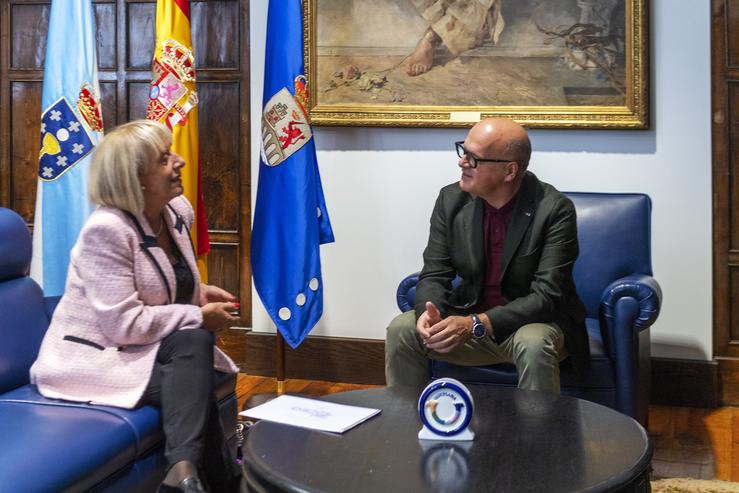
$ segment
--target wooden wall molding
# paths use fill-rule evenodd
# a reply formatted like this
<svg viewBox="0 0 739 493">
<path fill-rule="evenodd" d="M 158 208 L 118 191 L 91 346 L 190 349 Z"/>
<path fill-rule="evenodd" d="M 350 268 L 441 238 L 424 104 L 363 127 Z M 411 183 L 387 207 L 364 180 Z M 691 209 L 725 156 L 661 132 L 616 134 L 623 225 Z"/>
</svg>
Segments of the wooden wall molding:
<svg viewBox="0 0 739 493">
<path fill-rule="evenodd" d="M 720 377 L 721 401 L 721 406 L 739 406 L 739 360 L 735 358 L 716 358 L 719 368 Z"/>
<path fill-rule="evenodd" d="M 294 351 L 288 345 L 285 350 L 286 370 L 286 379 L 305 379 L 349 383 L 384 385 L 384 340 L 317 336 L 310 336 Z M 245 350 L 237 355 L 235 361 L 246 374 L 274 377 L 276 373 L 276 338 L 274 334 L 266 333 L 249 332 L 244 335 Z"/>
<path fill-rule="evenodd" d="M 739 19 L 736 12 L 739 5 L 735 0 L 711 0 L 711 87 L 712 177 L 713 273 L 713 354 L 719 367 L 722 403 L 737 405 L 739 401 L 739 302 L 739 218 L 736 209 L 739 192 L 736 179 L 739 169 L 739 127 L 736 123 L 739 116 Z"/>
<path fill-rule="evenodd" d="M 719 365 L 716 361 L 708 361 L 662 358 L 651 358 L 652 375 L 650 404 L 707 408 L 717 408 L 721 403 L 720 388 Z"/>
<path fill-rule="evenodd" d="M 384 385 L 384 341 L 367 339 L 310 336 L 296 350 L 286 349 L 286 379 L 324 380 L 334 382 Z M 739 362 L 732 359 L 719 358 L 715 361 L 708 361 L 662 358 L 652 358 L 651 404 L 688 407 L 713 408 L 724 405 L 739 405 Z M 273 334 L 238 331 L 229 331 L 228 344 L 222 345 L 244 372 L 253 375 L 275 377 L 276 338 Z"/>
</svg>

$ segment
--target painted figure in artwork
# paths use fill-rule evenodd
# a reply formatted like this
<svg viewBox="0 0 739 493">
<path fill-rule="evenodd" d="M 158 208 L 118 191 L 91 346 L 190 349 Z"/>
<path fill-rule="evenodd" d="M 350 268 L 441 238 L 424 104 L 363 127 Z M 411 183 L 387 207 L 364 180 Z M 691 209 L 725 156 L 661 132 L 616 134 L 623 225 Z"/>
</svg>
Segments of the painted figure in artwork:
<svg viewBox="0 0 739 493">
<path fill-rule="evenodd" d="M 486 43 L 497 45 L 505 26 L 505 21 L 502 14 L 502 0 L 410 0 L 416 10 L 428 24 L 428 28 L 419 41 L 415 49 L 403 62 L 405 73 L 413 77 L 427 72 L 432 68 L 436 51 L 443 45 L 454 58 L 466 51 Z M 623 22 L 613 21 L 615 13 L 623 15 L 623 0 L 576 0 L 580 11 L 579 23 L 563 32 L 546 31 L 551 37 L 561 37 L 572 46 L 564 57 L 569 66 L 574 70 L 594 68 L 612 64 L 616 54 L 623 52 L 623 32 L 614 32 Z M 608 46 L 596 57 L 583 46 L 578 45 L 590 44 L 595 36 Z"/>
</svg>

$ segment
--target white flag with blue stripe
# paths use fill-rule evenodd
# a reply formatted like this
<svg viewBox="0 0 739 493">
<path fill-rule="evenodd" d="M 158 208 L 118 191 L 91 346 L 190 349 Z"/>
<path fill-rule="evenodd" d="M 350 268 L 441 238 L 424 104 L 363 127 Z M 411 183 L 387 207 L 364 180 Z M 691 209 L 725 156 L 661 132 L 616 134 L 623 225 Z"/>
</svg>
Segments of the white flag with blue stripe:
<svg viewBox="0 0 739 493">
<path fill-rule="evenodd" d="M 87 189 L 90 155 L 103 132 L 97 69 L 94 17 L 90 0 L 52 0 L 45 63 L 43 88 L 38 181 L 35 213 L 31 275 L 42 287 L 46 296 L 57 296 L 63 294 L 70 253 L 82 226 L 93 208 L 88 199 Z"/>
</svg>

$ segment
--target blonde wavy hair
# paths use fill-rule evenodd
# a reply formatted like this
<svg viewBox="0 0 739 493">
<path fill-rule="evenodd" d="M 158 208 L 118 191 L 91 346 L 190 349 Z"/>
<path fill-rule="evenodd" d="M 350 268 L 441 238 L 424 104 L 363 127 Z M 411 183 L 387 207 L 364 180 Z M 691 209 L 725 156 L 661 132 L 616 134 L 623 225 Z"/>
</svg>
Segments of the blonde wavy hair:
<svg viewBox="0 0 739 493">
<path fill-rule="evenodd" d="M 161 123 L 149 120 L 136 120 L 120 125 L 104 136 L 93 152 L 88 183 L 88 193 L 92 203 L 118 208 L 136 214 L 143 213 L 144 201 L 141 185 L 140 177 L 147 172 L 147 167 L 172 145 L 172 135 L 168 128 Z"/>
</svg>

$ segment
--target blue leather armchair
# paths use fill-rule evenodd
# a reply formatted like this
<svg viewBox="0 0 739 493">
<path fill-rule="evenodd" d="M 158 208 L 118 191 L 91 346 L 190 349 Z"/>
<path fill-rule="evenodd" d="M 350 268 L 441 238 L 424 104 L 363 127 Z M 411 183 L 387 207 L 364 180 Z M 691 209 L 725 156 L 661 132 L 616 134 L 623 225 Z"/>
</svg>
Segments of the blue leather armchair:
<svg viewBox="0 0 739 493">
<path fill-rule="evenodd" d="M 159 409 L 148 406 L 132 410 L 47 399 L 39 394 L 35 386 L 29 384 L 29 369 L 35 359 L 58 298 L 45 299 L 40 288 L 28 275 L 31 256 L 31 238 L 25 222 L 14 211 L 0 207 L 0 491 L 27 492 L 96 491 L 115 492 L 154 491 L 164 475 L 163 439 Z M 220 410 L 225 429 L 232 430 L 229 441 L 235 445 L 237 407 L 234 375 L 229 375 L 217 384 Z"/>
<path fill-rule="evenodd" d="M 561 365 L 561 394 L 583 398 L 612 408 L 631 416 L 646 426 L 650 387 L 650 346 L 649 329 L 658 316 L 661 302 L 661 289 L 652 275 L 650 236 L 651 201 L 647 195 L 637 194 L 565 193 L 573 202 L 577 212 L 580 255 L 574 268 L 574 277 L 578 293 L 587 311 L 587 328 L 590 339 L 591 369 L 586 381 L 577 381 L 566 359 Z M 517 386 L 517 374 L 513 364 L 502 364 L 483 367 L 463 367 L 431 360 L 431 378 L 452 377 L 466 382 L 508 386 Z M 397 303 L 402 312 L 413 309 L 418 272 L 403 279 L 397 290 Z"/>
</svg>

